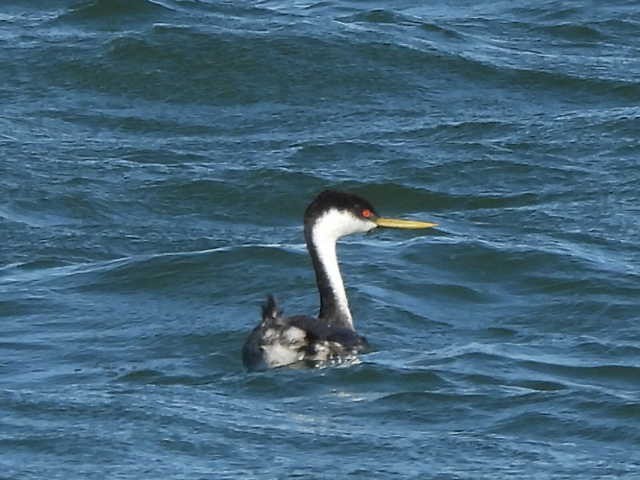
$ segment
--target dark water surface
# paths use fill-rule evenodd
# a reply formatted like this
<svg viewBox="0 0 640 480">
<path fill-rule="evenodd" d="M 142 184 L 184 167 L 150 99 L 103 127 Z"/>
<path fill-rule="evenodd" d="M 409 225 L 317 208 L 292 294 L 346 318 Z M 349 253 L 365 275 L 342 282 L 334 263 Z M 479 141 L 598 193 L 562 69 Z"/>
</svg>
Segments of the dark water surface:
<svg viewBox="0 0 640 480">
<path fill-rule="evenodd" d="M 381 2 L 377 1 L 5 0 L 0 4 L 0 479 L 163 478 L 350 478 L 445 479 L 640 478 L 640 4 L 636 1 Z M 384 232 L 345 239 L 340 254 L 357 326 L 376 348 L 354 367 L 247 374 L 238 352 L 266 294 L 273 291 L 289 313 L 314 313 L 318 301 L 301 231 L 301 214 L 314 193 L 328 186 L 363 194 L 385 214 L 440 222 L 439 230 L 430 233 Z"/>
</svg>

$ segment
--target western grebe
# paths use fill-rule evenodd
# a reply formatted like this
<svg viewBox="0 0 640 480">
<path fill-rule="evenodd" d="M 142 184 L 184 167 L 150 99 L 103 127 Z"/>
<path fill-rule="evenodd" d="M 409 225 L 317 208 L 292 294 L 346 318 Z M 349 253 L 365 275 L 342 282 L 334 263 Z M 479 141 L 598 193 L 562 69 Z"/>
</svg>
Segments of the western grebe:
<svg viewBox="0 0 640 480">
<path fill-rule="evenodd" d="M 319 365 L 337 363 L 353 357 L 367 348 L 367 343 L 364 337 L 356 333 L 336 255 L 336 243 L 339 238 L 350 234 L 369 231 L 377 227 L 416 229 L 432 227 L 438 224 L 380 217 L 372 205 L 365 199 L 356 195 L 338 191 L 326 190 L 319 194 L 306 209 L 304 217 L 304 231 L 307 248 L 313 262 L 320 299 L 320 311 L 318 317 L 300 316 L 284 317 L 271 294 L 262 309 L 262 321 L 250 334 L 242 350 L 243 362 L 247 370 L 259 370 L 295 364 L 300 362 L 313 365 Z"/>
</svg>

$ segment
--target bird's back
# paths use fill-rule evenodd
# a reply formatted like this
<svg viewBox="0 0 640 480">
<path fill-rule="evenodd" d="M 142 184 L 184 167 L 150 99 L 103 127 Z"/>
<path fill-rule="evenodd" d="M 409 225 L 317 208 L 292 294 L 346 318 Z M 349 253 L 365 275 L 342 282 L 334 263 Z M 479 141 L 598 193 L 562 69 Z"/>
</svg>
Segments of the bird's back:
<svg viewBox="0 0 640 480">
<path fill-rule="evenodd" d="M 349 359 L 368 348 L 367 340 L 351 329 L 340 326 L 334 326 L 331 322 L 324 319 L 305 316 L 284 317 L 278 308 L 273 297 L 269 296 L 262 310 L 262 321 L 251 333 L 243 348 L 243 363 L 248 370 L 259 370 L 301 363 L 311 366 L 339 363 Z"/>
</svg>

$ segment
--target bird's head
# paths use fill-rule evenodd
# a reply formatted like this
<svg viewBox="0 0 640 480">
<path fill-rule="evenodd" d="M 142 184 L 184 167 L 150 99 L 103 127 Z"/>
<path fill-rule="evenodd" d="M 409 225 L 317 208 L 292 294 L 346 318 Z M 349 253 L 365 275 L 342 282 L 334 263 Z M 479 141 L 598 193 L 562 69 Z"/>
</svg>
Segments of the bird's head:
<svg viewBox="0 0 640 480">
<path fill-rule="evenodd" d="M 433 227 L 438 224 L 418 221 L 396 219 L 381 217 L 371 203 L 365 199 L 355 194 L 331 190 L 325 190 L 318 195 L 307 208 L 305 214 L 305 227 L 309 232 L 313 230 L 322 231 L 323 236 L 334 241 L 343 236 L 355 233 L 367 232 L 378 227 L 408 229 L 419 229 Z"/>
</svg>

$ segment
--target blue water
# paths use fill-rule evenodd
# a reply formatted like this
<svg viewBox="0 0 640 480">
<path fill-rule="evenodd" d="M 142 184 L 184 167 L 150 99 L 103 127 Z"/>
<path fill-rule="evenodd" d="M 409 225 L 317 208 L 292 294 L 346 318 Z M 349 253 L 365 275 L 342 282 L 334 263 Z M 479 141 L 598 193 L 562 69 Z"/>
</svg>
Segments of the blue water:
<svg viewBox="0 0 640 480">
<path fill-rule="evenodd" d="M 170 478 L 557 479 L 640 478 L 640 6 L 636 1 L 449 2 L 136 0 L 4 0 L 0 5 L 0 479 Z M 261 301 L 273 292 L 289 314 L 316 312 L 318 300 L 302 234 L 302 212 L 315 194 L 327 186 L 364 195 L 382 214 L 439 222 L 438 229 L 427 233 L 390 231 L 346 238 L 338 249 L 357 327 L 375 348 L 350 367 L 246 373 L 240 359 L 241 344 L 258 320 Z"/>
</svg>

